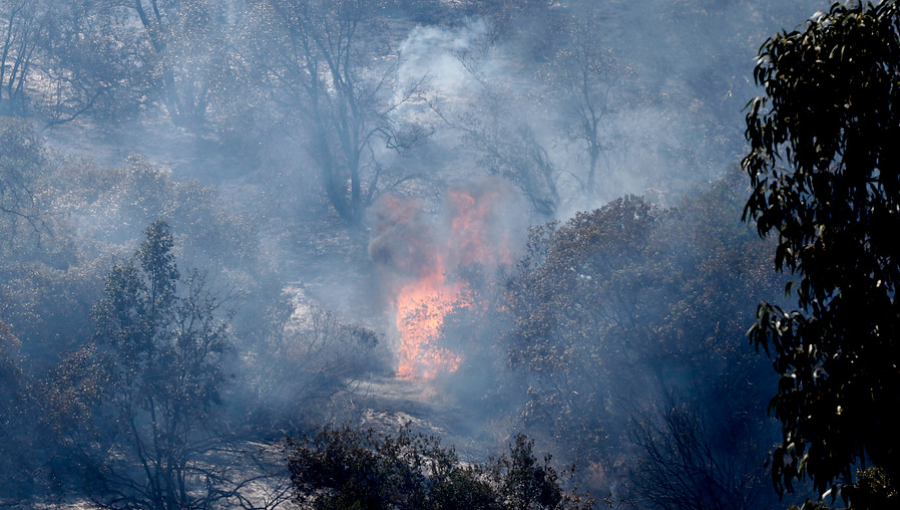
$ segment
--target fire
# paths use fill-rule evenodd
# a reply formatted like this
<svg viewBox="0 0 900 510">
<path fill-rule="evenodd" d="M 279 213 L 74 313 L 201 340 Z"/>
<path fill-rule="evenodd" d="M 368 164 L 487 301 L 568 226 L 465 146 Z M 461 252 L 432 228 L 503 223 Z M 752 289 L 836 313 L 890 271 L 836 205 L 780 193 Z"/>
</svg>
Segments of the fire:
<svg viewBox="0 0 900 510">
<path fill-rule="evenodd" d="M 504 197 L 507 190 L 503 188 L 482 188 L 475 192 L 458 189 L 449 191 L 449 199 L 452 220 L 451 243 L 457 253 L 458 264 L 463 265 L 479 264 L 485 268 L 494 269 L 501 264 L 511 264 L 513 256 L 510 247 L 509 230 L 493 228 L 494 210 Z"/>
<path fill-rule="evenodd" d="M 395 299 L 397 329 L 400 334 L 400 360 L 397 375 L 402 378 L 431 380 L 440 372 L 455 372 L 462 361 L 461 356 L 435 344 L 446 316 L 456 306 L 466 306 L 456 299 L 459 295 L 459 286 L 448 284 L 443 274 L 435 272 L 402 286 Z"/>
<path fill-rule="evenodd" d="M 438 344 L 446 316 L 452 311 L 472 306 L 468 291 L 469 282 L 459 278 L 448 278 L 459 266 L 474 267 L 478 270 L 491 271 L 512 261 L 508 231 L 495 226 L 496 209 L 503 204 L 508 190 L 492 181 L 488 181 L 474 190 L 456 189 L 450 191 L 445 203 L 447 221 L 442 224 L 428 219 L 417 202 L 391 196 L 383 199 L 378 213 L 376 228 L 378 235 L 369 246 L 370 255 L 385 269 L 390 269 L 390 288 L 399 336 L 399 362 L 397 376 L 408 380 L 433 380 L 438 374 L 455 372 L 464 360 L 462 355 Z"/>
</svg>

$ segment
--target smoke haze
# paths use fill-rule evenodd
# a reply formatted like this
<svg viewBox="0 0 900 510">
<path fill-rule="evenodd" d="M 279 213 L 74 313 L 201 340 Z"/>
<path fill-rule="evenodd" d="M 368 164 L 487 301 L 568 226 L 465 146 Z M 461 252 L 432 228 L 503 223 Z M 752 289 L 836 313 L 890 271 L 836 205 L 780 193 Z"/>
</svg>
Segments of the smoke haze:
<svg viewBox="0 0 900 510">
<path fill-rule="evenodd" d="M 0 492 L 0 505 L 27 506 L 42 501 L 97 502 L 106 508 L 152 507 L 140 453 L 152 443 L 156 395 L 166 395 L 186 414 L 161 458 L 175 450 L 211 484 L 184 487 L 184 503 L 236 508 L 246 481 L 264 472 L 255 497 L 267 508 L 293 505 L 278 442 L 331 422 L 393 433 L 407 420 L 479 462 L 525 432 L 560 465 L 576 465 L 576 481 L 595 496 L 640 509 L 678 508 L 661 496 L 701 482 L 664 475 L 666 464 L 702 471 L 724 490 L 704 498 L 705 507 L 767 508 L 776 503 L 762 462 L 779 431 L 764 409 L 773 388 L 767 361 L 747 348 L 745 336 L 758 301 L 783 295 L 784 279 L 771 270 L 772 246 L 740 221 L 747 185 L 736 164 L 745 149 L 742 107 L 756 94 L 751 77 L 758 45 L 780 29 L 790 30 L 825 5 L 810 1 L 639 0 L 565 1 L 172 0 L 135 2 L 11 0 L 0 5 L 0 40 L 11 41 L 0 62 L 0 414 L 0 469 L 13 482 Z M 159 367 L 206 367 L 190 385 Z M 159 220 L 171 234 L 171 248 L 148 232 Z M 166 302 L 155 297 L 160 284 L 174 289 Z"/>
</svg>

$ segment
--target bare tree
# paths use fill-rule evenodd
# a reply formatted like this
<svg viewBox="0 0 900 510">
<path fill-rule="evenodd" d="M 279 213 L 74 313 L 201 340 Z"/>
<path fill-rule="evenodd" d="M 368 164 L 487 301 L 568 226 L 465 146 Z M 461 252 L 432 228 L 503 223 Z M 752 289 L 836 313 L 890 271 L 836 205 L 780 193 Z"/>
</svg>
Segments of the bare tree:
<svg viewBox="0 0 900 510">
<path fill-rule="evenodd" d="M 271 29 L 273 36 L 258 52 L 267 69 L 260 72 L 275 94 L 275 99 L 289 121 L 301 121 L 307 133 L 306 148 L 319 173 L 325 193 L 336 212 L 350 224 L 359 224 L 366 207 L 383 191 L 418 175 L 393 175 L 382 165 L 380 154 L 384 149 L 397 151 L 409 148 L 429 134 L 422 127 L 401 121 L 398 110 L 399 106 L 415 98 L 422 85 L 421 81 L 410 84 L 397 94 L 396 71 L 399 57 L 392 56 L 389 23 L 380 16 L 378 0 L 305 1 L 257 0 L 257 13 Z"/>
<path fill-rule="evenodd" d="M 478 155 L 478 163 L 487 173 L 502 177 L 518 187 L 530 201 L 534 210 L 543 216 L 553 216 L 560 201 L 560 195 L 557 188 L 558 172 L 544 144 L 527 119 L 529 106 L 534 106 L 534 97 L 526 93 L 516 93 L 503 85 L 489 79 L 483 72 L 482 68 L 488 49 L 484 49 L 458 54 L 457 59 L 478 87 L 477 98 L 458 112 L 453 104 L 442 104 L 439 97 L 433 96 L 428 100 L 432 110 L 451 128 L 461 133 L 463 143 L 475 150 Z"/>
<path fill-rule="evenodd" d="M 632 507 L 665 510 L 709 510 L 725 508 L 744 510 L 768 508 L 773 503 L 766 476 L 761 457 L 762 451 L 754 441 L 756 434 L 748 426 L 750 419 L 740 415 L 717 416 L 717 423 L 704 421 L 691 405 L 675 403 L 669 396 L 656 416 L 642 416 L 631 423 L 630 436 L 638 451 L 636 467 L 627 501 Z"/>
<path fill-rule="evenodd" d="M 24 115 L 26 107 L 27 84 L 33 66 L 38 57 L 47 29 L 47 22 L 51 6 L 39 0 L 13 0 L 0 4 L 0 115 Z"/>
<path fill-rule="evenodd" d="M 342 323 L 336 313 L 312 305 L 293 303 L 289 313 L 276 320 L 275 327 L 256 343 L 249 358 L 249 381 L 244 385 L 251 403 L 245 407 L 251 421 L 268 428 L 280 426 L 286 422 L 310 422 L 331 420 L 329 403 L 335 395 L 372 373 L 386 370 L 387 363 L 380 359 L 381 353 L 376 349 L 380 339 L 373 331 Z"/>
<path fill-rule="evenodd" d="M 45 217 L 41 212 L 36 188 L 44 168 L 47 163 L 42 141 L 27 122 L 15 119 L 0 117 L 0 249 L 5 249 L 20 241 L 19 236 L 26 234 L 41 234 L 49 231 Z"/>
<path fill-rule="evenodd" d="M 143 29 L 150 48 L 163 97 L 163 102 L 172 121 L 177 125 L 200 129 L 204 126 L 215 90 L 226 71 L 229 52 L 228 17 L 227 10 L 231 3 L 206 0 L 129 0 L 124 4 L 135 13 Z"/>
<path fill-rule="evenodd" d="M 589 200 L 595 196 L 598 166 L 600 155 L 614 147 L 616 137 L 610 122 L 616 111 L 614 93 L 617 78 L 627 74 L 616 62 L 611 51 L 600 38 L 591 17 L 580 17 L 571 21 L 566 44 L 562 46 L 550 63 L 543 70 L 543 77 L 547 87 L 547 94 L 555 98 L 563 131 L 570 141 L 582 146 L 587 156 L 587 170 L 584 179 L 579 179 Z"/>
</svg>

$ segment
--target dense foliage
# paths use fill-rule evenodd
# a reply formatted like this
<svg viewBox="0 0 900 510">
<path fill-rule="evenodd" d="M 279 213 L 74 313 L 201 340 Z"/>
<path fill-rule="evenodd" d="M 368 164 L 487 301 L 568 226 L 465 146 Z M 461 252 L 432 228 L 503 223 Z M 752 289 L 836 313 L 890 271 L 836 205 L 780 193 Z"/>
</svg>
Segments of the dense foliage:
<svg viewBox="0 0 900 510">
<path fill-rule="evenodd" d="M 224 356 L 230 346 L 227 317 L 220 314 L 218 302 L 205 291 L 203 276 L 196 272 L 182 282 L 173 253 L 173 238 L 166 223 L 157 220 L 145 230 L 145 240 L 135 254 L 133 262 L 113 268 L 106 280 L 105 297 L 92 309 L 96 325 L 97 370 L 103 387 L 97 388 L 99 404 L 98 413 L 110 413 L 117 430 L 108 431 L 110 444 L 104 446 L 117 454 L 97 460 L 104 465 L 98 474 L 104 487 L 103 503 L 113 508 L 185 508 L 217 500 L 208 490 L 200 496 L 195 493 L 195 485 L 218 486 L 220 475 L 200 463 L 200 458 L 212 448 L 215 431 L 212 422 L 215 408 L 221 401 Z M 126 459 L 138 459 L 137 467 L 118 459 L 123 453 Z"/>
<path fill-rule="evenodd" d="M 774 495 L 764 492 L 763 456 L 774 431 L 760 412 L 766 400 L 763 363 L 746 350 L 743 338 L 753 319 L 745 304 L 746 296 L 764 296 L 782 286 L 780 277 L 768 269 L 765 255 L 771 247 L 733 219 L 738 218 L 743 197 L 735 176 L 672 210 L 663 210 L 635 197 L 620 199 L 590 213 L 581 213 L 564 224 L 534 229 L 529 254 L 520 262 L 518 272 L 506 282 L 502 298 L 512 326 L 504 338 L 509 362 L 524 379 L 508 382 L 524 401 L 519 414 L 526 431 L 536 437 L 552 437 L 561 455 L 593 468 L 597 488 L 611 485 L 616 476 L 626 476 L 628 489 L 619 489 L 620 495 L 635 505 L 675 509 L 689 503 L 696 508 L 765 508 Z M 626 458 L 633 462 L 627 475 L 617 468 Z"/>
<path fill-rule="evenodd" d="M 533 455 L 533 442 L 519 434 L 509 446 L 509 452 L 483 464 L 465 462 L 459 458 L 454 448 L 440 447 L 440 439 L 413 433 L 406 425 L 395 435 L 380 435 L 372 430 L 360 431 L 346 427 L 322 429 L 314 436 L 288 442 L 290 468 L 296 502 L 317 509 L 410 510 L 463 508 L 477 510 L 528 510 L 557 509 L 586 510 L 593 507 L 593 501 L 573 490 L 566 492 L 560 474 L 551 466 L 549 455 L 542 463 Z"/>
<path fill-rule="evenodd" d="M 292 485 L 278 442 L 324 423 L 353 423 L 378 432 L 332 429 L 294 444 L 299 468 L 294 501 L 323 506 L 582 507 L 564 476 L 536 458 L 522 431 L 563 462 L 578 464 L 573 479 L 610 503 L 635 508 L 768 508 L 775 494 L 759 489 L 774 423 L 761 412 L 769 383 L 741 333 L 753 322 L 745 302 L 776 294 L 784 283 L 766 262 L 771 247 L 738 222 L 745 193 L 723 170 L 745 143 L 736 116 L 751 86 L 745 63 L 760 39 L 787 21 L 810 14 L 816 1 L 595 0 L 1 0 L 0 5 L 0 477 L 0 507 L 88 505 L 112 508 L 289 508 Z M 443 261 L 448 284 L 460 291 L 434 342 L 459 355 L 460 368 L 424 384 L 394 378 L 398 352 L 391 279 L 366 248 L 381 226 L 373 213 L 387 195 L 417 203 L 415 215 L 390 214 L 389 252 Z M 446 194 L 495 184 L 510 192 L 491 206 L 490 231 L 474 237 L 494 254 L 501 269 L 425 251 L 408 235 L 413 231 L 454 244 L 467 221 L 449 221 Z M 414 432 L 413 425 L 483 453 L 511 440 L 511 451 L 493 460 L 465 458 Z M 523 249 L 527 225 L 547 222 Z M 345 459 L 355 470 L 337 484 Z"/>
<path fill-rule="evenodd" d="M 768 303 L 761 304 L 751 338 L 757 346 L 774 355 L 774 368 L 782 378 L 770 407 L 783 424 L 783 442 L 774 455 L 773 473 L 777 489 L 792 489 L 791 480 L 809 476 L 821 492 L 839 477 L 849 481 L 858 463 L 870 460 L 892 478 L 900 477 L 900 422 L 897 417 L 900 349 L 896 337 L 900 315 L 895 295 L 900 279 L 900 259 L 895 238 L 900 224 L 900 149 L 896 142 L 900 125 L 896 108 L 900 86 L 900 4 L 889 0 L 875 5 L 856 2 L 834 5 L 829 12 L 817 15 L 803 30 L 779 34 L 763 44 L 755 74 L 756 83 L 765 86 L 765 95 L 750 102 L 747 118 L 747 136 L 752 148 L 742 162 L 754 186 L 744 216 L 755 221 L 760 235 L 778 232 L 775 266 L 799 276 L 786 290 L 796 292 L 799 309 L 790 311 Z"/>
</svg>

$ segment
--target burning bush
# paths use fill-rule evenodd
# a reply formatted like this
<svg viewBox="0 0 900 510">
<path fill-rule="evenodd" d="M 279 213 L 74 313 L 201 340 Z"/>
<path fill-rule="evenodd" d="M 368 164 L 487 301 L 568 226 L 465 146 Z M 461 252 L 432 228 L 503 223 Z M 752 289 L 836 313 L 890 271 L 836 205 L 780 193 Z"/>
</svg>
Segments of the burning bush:
<svg viewBox="0 0 900 510">
<path fill-rule="evenodd" d="M 470 294 L 473 280 L 462 276 L 468 271 L 483 275 L 492 273 L 502 266 L 512 264 L 512 230 L 503 215 L 517 199 L 515 192 L 507 185 L 495 179 L 486 179 L 474 185 L 450 189 L 443 203 L 443 215 L 437 218 L 427 214 L 416 201 L 387 195 L 380 202 L 374 218 L 376 236 L 369 245 L 369 254 L 382 270 L 388 285 L 395 313 L 399 345 L 398 376 L 407 379 L 432 380 L 440 373 L 455 372 L 463 361 L 462 354 L 450 350 L 441 341 L 440 337 L 446 316 L 453 311 L 473 306 Z"/>
</svg>

